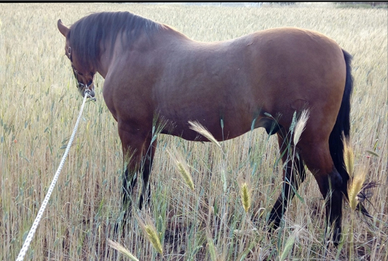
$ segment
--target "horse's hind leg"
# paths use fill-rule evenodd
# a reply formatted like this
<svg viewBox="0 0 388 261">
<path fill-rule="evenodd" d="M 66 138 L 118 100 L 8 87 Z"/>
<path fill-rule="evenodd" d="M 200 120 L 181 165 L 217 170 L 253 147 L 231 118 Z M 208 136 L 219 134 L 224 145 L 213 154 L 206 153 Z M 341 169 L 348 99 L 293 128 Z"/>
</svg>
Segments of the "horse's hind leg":
<svg viewBox="0 0 388 261">
<path fill-rule="evenodd" d="M 303 161 L 301 157 L 296 150 L 294 155 L 293 148 L 288 141 L 284 138 L 283 129 L 278 133 L 278 140 L 279 146 L 283 162 L 287 165 L 283 171 L 283 182 L 282 191 L 272 209 L 269 217 L 268 224 L 273 224 L 271 229 L 275 229 L 279 227 L 281 220 L 283 215 L 286 210 L 288 203 L 294 197 L 295 193 L 298 189 L 300 184 L 305 180 L 306 174 Z"/>
<path fill-rule="evenodd" d="M 335 245 L 338 245 L 340 239 L 341 233 L 342 203 L 343 195 L 347 191 L 341 191 L 344 189 L 342 177 L 336 169 L 335 167 L 330 153 L 328 140 L 323 139 L 315 140 L 310 140 L 304 136 L 299 144 L 303 158 L 307 166 L 314 176 L 318 184 L 321 193 L 326 200 L 327 198 L 326 207 L 326 220 L 328 221 L 328 225 L 333 227 L 333 240 Z"/>
</svg>

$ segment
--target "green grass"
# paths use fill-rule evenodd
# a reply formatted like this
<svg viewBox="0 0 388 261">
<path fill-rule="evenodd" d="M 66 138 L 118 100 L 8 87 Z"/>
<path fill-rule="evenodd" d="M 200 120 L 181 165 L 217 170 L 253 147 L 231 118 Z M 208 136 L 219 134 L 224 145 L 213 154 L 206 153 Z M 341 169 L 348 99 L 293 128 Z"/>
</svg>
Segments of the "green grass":
<svg viewBox="0 0 388 261">
<path fill-rule="evenodd" d="M 75 123 L 82 101 L 75 84 L 68 59 L 64 55 L 64 39 L 57 29 L 56 23 L 59 18 L 67 25 L 92 12 L 126 10 L 174 27 L 191 38 L 201 41 L 215 41 L 231 39 L 257 30 L 285 26 L 293 26 L 316 30 L 334 39 L 346 50 L 354 56 L 353 63 L 354 88 L 351 118 L 351 140 L 355 158 L 355 171 L 365 166 L 368 171 L 367 178 L 380 183 L 367 207 L 374 217 L 371 227 L 356 216 L 356 227 L 352 226 L 352 213 L 348 206 L 344 207 L 343 228 L 346 241 L 338 248 L 326 247 L 323 241 L 324 229 L 324 204 L 315 181 L 310 172 L 290 205 L 281 228 L 272 235 L 268 235 L 265 221 L 280 191 L 282 167 L 275 137 L 269 137 L 262 128 L 221 144 L 222 151 L 217 145 L 188 142 L 179 138 L 160 135 L 151 180 L 152 197 L 150 208 L 139 212 L 140 217 L 148 216 L 159 236 L 163 249 L 163 255 L 156 251 L 145 235 L 137 219 L 133 218 L 118 235 L 114 234 L 114 225 L 122 219 L 121 206 L 121 192 L 122 154 L 116 123 L 107 109 L 102 96 L 103 79 L 97 75 L 96 102 L 87 103 L 77 136 L 29 250 L 24 260 L 123 260 L 124 256 L 109 246 L 107 238 L 119 243 L 140 260 L 290 260 L 347 260 L 351 252 L 357 260 L 388 260 L 388 204 L 387 126 L 388 118 L 387 70 L 387 9 L 374 9 L 338 8 L 334 5 L 302 5 L 250 7 L 169 5 L 163 4 L 14 4 L 0 4 L 0 98 L 0 260 L 15 260 L 55 173 Z M 194 186 L 194 191 L 186 185 L 167 152 L 175 148 L 189 167 Z M 241 202 L 239 180 L 248 180 L 251 204 L 247 213 Z M 352 239 L 354 243 L 354 252 L 350 248 Z M 254 225 L 250 219 L 258 220 Z"/>
</svg>

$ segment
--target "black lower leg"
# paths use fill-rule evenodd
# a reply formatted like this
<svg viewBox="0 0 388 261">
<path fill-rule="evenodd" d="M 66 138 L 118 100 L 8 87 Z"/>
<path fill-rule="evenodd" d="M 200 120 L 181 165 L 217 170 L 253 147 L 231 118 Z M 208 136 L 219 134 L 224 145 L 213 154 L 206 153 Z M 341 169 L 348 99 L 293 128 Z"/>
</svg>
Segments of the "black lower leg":
<svg viewBox="0 0 388 261">
<path fill-rule="evenodd" d="M 139 202 L 139 209 L 142 209 L 144 200 L 148 205 L 150 201 L 151 192 L 150 190 L 149 179 L 152 166 L 152 159 L 150 158 L 148 158 L 146 163 L 144 166 L 142 178 L 143 178 L 143 184 L 142 191 Z"/>
<path fill-rule="evenodd" d="M 285 176 L 281 194 L 279 196 L 272 209 L 268 220 L 268 224 L 272 224 L 272 229 L 275 229 L 279 227 L 282 217 L 287 207 L 289 201 L 293 199 L 295 193 L 298 189 L 300 184 L 304 181 L 306 175 L 303 164 L 300 160 L 296 160 L 294 170 L 291 169 L 292 163 L 287 164 L 287 167 L 285 171 L 284 178 Z M 299 175 L 297 175 L 296 170 L 298 170 Z"/>
<path fill-rule="evenodd" d="M 341 242 L 341 238 L 342 208 L 342 196 L 343 198 L 342 192 L 338 190 L 334 190 L 333 192 L 329 194 L 329 197 L 326 208 L 326 216 L 328 221 L 328 225 L 333 229 L 332 234 L 332 240 L 335 246 L 336 246 Z"/>
<path fill-rule="evenodd" d="M 131 212 L 132 204 L 132 193 L 137 181 L 137 175 L 132 173 L 131 175 L 128 170 L 129 169 L 126 169 L 123 175 L 122 196 L 123 194 L 123 209 L 125 212 L 125 216 L 127 216 L 127 214 Z"/>
</svg>

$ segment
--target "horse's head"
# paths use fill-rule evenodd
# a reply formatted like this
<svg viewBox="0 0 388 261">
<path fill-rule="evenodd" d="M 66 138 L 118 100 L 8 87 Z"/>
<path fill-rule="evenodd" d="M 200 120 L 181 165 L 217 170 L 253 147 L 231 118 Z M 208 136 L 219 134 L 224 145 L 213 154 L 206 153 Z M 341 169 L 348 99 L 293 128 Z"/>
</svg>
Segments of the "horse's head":
<svg viewBox="0 0 388 261">
<path fill-rule="evenodd" d="M 74 75 L 77 81 L 77 87 L 83 97 L 85 95 L 85 91 L 90 90 L 89 94 L 91 97 L 95 97 L 93 78 L 96 71 L 92 68 L 85 68 L 81 64 L 71 47 L 68 35 L 71 30 L 63 24 L 59 18 L 57 25 L 60 32 L 66 37 L 65 54 L 71 62 L 71 66 L 73 70 Z"/>
</svg>

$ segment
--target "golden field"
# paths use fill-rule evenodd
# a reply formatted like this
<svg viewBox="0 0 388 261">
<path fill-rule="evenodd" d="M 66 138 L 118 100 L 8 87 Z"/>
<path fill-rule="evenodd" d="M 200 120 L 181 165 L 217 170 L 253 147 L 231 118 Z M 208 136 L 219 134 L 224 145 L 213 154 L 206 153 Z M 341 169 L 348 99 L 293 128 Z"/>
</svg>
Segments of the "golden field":
<svg viewBox="0 0 388 261">
<path fill-rule="evenodd" d="M 354 57 L 352 63 L 354 82 L 351 118 L 351 140 L 355 158 L 355 171 L 367 171 L 367 179 L 379 183 L 368 203 L 364 203 L 374 218 L 367 225 L 361 216 L 355 215 L 345 202 L 343 221 L 344 242 L 337 248 L 324 244 L 324 203 L 315 181 L 310 173 L 285 213 L 283 226 L 272 235 L 267 234 L 266 219 L 280 191 L 282 178 L 282 166 L 275 136 L 268 137 L 264 129 L 258 129 L 233 140 L 222 142 L 222 150 L 214 144 L 188 142 L 176 137 L 160 135 L 151 178 L 152 198 L 150 208 L 140 211 L 119 234 L 114 234 L 114 225 L 122 220 L 121 205 L 121 175 L 123 167 L 121 145 L 117 132 L 117 124 L 106 107 L 102 95 L 103 79 L 97 74 L 96 102 L 87 102 L 76 138 L 43 217 L 24 260 L 127 260 L 124 256 L 109 246 L 107 239 L 120 243 L 140 260 L 384 260 L 388 260 L 388 152 L 387 27 L 387 8 L 340 8 L 332 4 L 310 5 L 306 4 L 249 6 L 158 4 L 80 4 L 2 4 L 0 8 L 0 177 L 0 260 L 15 260 L 39 209 L 64 152 L 83 99 L 76 89 L 69 61 L 64 54 L 64 38 L 57 29 L 57 19 L 68 25 L 93 12 L 106 11 L 128 11 L 172 26 L 192 39 L 200 41 L 216 41 L 232 39 L 258 30 L 287 26 L 311 29 L 329 36 Z M 191 190 L 180 176 L 167 152 L 175 148 L 189 166 L 195 188 Z M 142 220 L 149 220 L 155 228 L 164 252 L 160 254 L 148 240 L 140 224 Z M 240 199 L 241 182 L 249 179 L 248 188 L 251 198 L 251 207 L 246 213 Z M 257 219 L 257 224 L 253 225 L 251 218 Z"/>
</svg>

